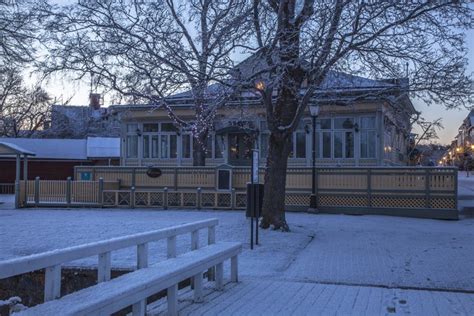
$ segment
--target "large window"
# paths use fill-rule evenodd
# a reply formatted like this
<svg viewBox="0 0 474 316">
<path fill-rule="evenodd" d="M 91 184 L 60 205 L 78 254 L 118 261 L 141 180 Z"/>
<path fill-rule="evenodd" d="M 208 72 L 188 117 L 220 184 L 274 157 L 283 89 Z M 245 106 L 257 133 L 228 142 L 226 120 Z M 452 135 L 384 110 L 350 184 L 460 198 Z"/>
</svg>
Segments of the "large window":
<svg viewBox="0 0 474 316">
<path fill-rule="evenodd" d="M 188 159 L 186 158 L 191 158 L 192 146 L 192 139 L 191 141 L 192 135 L 190 134 L 183 134 L 182 137 L 182 158 Z"/>
<path fill-rule="evenodd" d="M 290 157 L 293 158 L 305 158 L 306 156 L 306 132 L 304 127 L 305 123 L 302 119 L 297 129 L 293 134 L 292 137 L 292 149 L 290 153 Z"/>
<path fill-rule="evenodd" d="M 143 158 L 158 158 L 158 136 L 157 134 L 159 129 L 159 125 L 157 124 L 150 124 L 146 123 L 148 124 L 143 124 Z"/>
<path fill-rule="evenodd" d="M 375 117 L 362 117 L 360 121 L 361 122 L 360 127 L 360 154 L 361 158 L 376 158 L 376 130 Z"/>
<path fill-rule="evenodd" d="M 138 128 L 138 124 L 127 124 L 126 146 L 126 157 L 129 158 L 137 158 L 138 156 L 138 136 L 137 132 Z"/>
<path fill-rule="evenodd" d="M 339 159 L 344 158 L 354 158 L 354 118 L 341 117 L 343 118 L 327 118 L 319 120 L 317 130 L 317 139 L 319 139 L 320 149 L 316 157 L 325 158 L 335 158 Z"/>
</svg>

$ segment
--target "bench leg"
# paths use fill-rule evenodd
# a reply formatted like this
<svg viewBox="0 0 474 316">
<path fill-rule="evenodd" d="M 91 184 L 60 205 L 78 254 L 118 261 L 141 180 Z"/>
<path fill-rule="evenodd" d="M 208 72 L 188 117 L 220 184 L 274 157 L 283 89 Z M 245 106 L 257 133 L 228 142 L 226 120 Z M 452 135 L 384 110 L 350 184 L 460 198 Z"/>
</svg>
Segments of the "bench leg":
<svg viewBox="0 0 474 316">
<path fill-rule="evenodd" d="M 178 286 L 177 284 L 173 286 L 172 286 L 167 289 L 167 297 L 168 311 L 168 315 L 172 316 L 176 316 L 178 313 L 178 302 L 177 298 Z"/>
<path fill-rule="evenodd" d="M 145 316 L 146 312 L 146 299 L 133 304 L 132 309 L 132 316 Z"/>
<path fill-rule="evenodd" d="M 194 281 L 194 301 L 197 303 L 199 303 L 203 301 L 203 280 L 202 273 L 199 273 L 193 277 Z"/>
<path fill-rule="evenodd" d="M 223 273 L 224 275 L 223 267 L 223 263 L 220 263 L 216 265 L 216 273 L 215 277 L 216 281 L 216 286 L 217 290 L 222 290 L 223 288 Z"/>
<path fill-rule="evenodd" d="M 238 282 L 238 258 L 239 257 L 235 256 L 231 258 L 231 282 Z"/>
</svg>

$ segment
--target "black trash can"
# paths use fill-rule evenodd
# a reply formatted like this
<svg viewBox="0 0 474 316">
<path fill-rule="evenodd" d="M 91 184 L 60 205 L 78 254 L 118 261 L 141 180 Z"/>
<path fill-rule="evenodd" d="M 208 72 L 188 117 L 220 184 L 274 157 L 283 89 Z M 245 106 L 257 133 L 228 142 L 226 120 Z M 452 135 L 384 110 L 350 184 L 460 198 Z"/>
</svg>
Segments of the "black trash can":
<svg viewBox="0 0 474 316">
<path fill-rule="evenodd" d="M 257 184 L 247 183 L 247 202 L 246 217 L 260 218 L 261 214 L 263 201 L 264 191 L 264 184 Z"/>
</svg>

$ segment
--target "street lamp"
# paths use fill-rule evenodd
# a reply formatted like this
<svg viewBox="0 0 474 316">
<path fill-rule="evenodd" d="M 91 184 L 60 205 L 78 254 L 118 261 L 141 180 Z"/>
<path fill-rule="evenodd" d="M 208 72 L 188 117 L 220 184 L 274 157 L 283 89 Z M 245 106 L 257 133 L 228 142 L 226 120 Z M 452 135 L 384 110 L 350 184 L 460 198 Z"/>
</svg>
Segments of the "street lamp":
<svg viewBox="0 0 474 316">
<path fill-rule="evenodd" d="M 310 208 L 313 210 L 317 210 L 317 206 L 316 185 L 316 120 L 319 114 L 320 109 L 320 105 L 314 105 L 314 104 L 309 106 L 310 112 L 312 119 L 312 192 L 310 200 Z"/>
</svg>

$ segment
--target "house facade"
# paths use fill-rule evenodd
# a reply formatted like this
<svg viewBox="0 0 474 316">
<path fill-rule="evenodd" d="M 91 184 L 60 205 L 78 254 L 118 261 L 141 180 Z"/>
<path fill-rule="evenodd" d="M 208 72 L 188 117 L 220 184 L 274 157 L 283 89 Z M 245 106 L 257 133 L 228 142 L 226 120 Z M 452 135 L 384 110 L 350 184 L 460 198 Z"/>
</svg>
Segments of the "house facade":
<svg viewBox="0 0 474 316">
<path fill-rule="evenodd" d="M 311 102 L 320 104 L 320 111 L 316 121 L 316 165 L 321 166 L 372 166 L 407 165 L 407 152 L 411 128 L 410 119 L 416 112 L 407 94 L 407 80 L 374 80 L 338 73 L 328 78 Z M 112 107 L 112 111 L 120 113 L 121 123 L 121 166 L 192 166 L 192 158 L 193 138 L 191 133 L 177 128 L 170 119 L 166 110 L 152 105 L 121 105 Z M 265 166 L 269 134 L 265 117 L 265 110 L 256 91 L 249 90 L 230 100 L 218 108 L 214 123 L 207 142 L 206 166 L 217 166 L 223 164 L 234 166 L 246 166 L 250 164 L 252 148 L 259 148 L 261 158 L 260 163 Z M 294 167 L 312 166 L 312 117 L 307 109 L 297 129 L 293 134 L 293 149 L 290 155 L 288 165 Z M 192 99 L 187 92 L 169 98 L 168 102 L 176 115 L 185 120 L 192 120 L 194 116 Z"/>
</svg>

